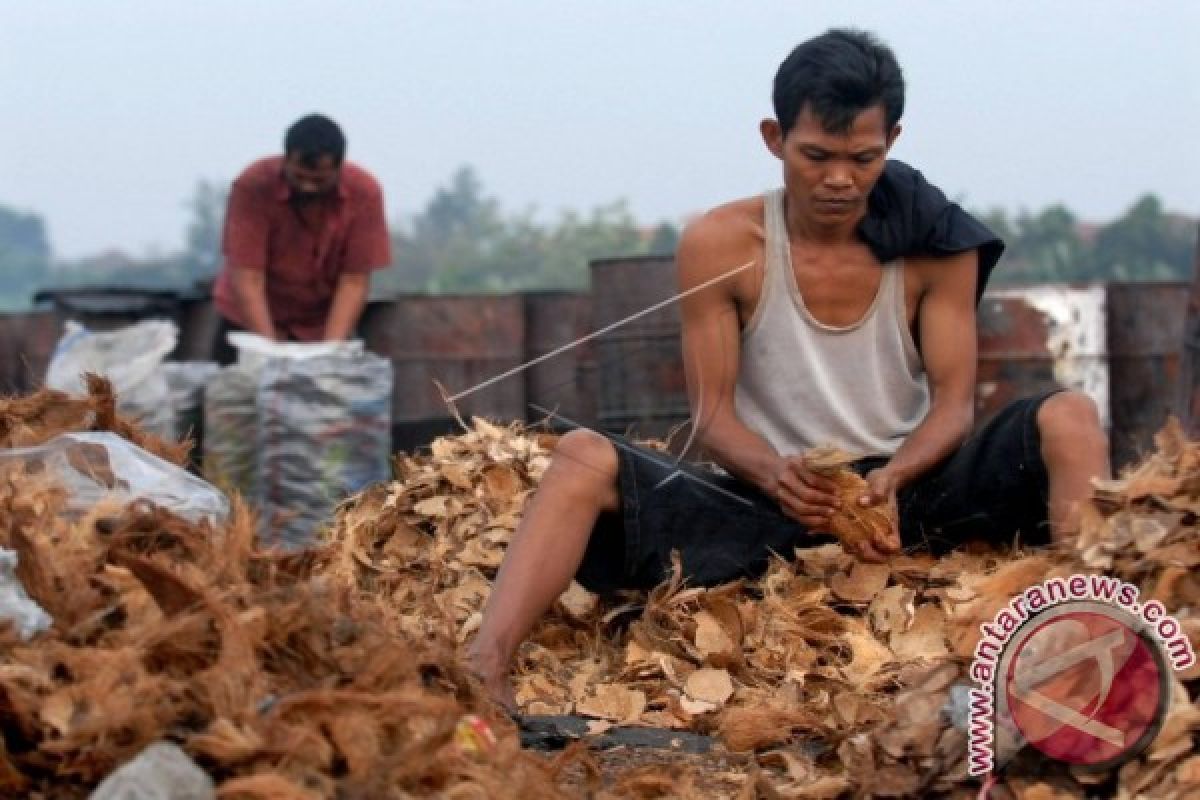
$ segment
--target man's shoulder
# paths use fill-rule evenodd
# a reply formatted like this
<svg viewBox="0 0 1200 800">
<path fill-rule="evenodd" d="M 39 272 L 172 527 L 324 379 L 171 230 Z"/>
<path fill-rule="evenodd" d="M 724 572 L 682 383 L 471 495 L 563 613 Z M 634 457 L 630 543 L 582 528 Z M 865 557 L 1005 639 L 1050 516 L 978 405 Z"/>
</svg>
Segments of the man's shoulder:
<svg viewBox="0 0 1200 800">
<path fill-rule="evenodd" d="M 283 158 L 279 155 L 263 157 L 246 166 L 235 180 L 236 185 L 251 189 L 268 189 L 277 185 L 281 178 Z"/>
<path fill-rule="evenodd" d="M 764 201 L 762 196 L 753 196 L 735 200 L 712 208 L 690 221 L 685 228 L 682 237 L 681 246 L 697 246 L 705 249 L 718 248 L 722 250 L 752 248 L 762 242 L 764 226 Z"/>
<path fill-rule="evenodd" d="M 342 164 L 340 179 L 347 191 L 353 195 L 359 195 L 365 197 L 374 197 L 382 194 L 381 186 L 377 179 L 366 169 L 357 163 L 347 160 Z"/>
<path fill-rule="evenodd" d="M 687 225 L 681 237 L 677 253 L 677 269 L 681 286 L 688 287 L 717 277 L 740 265 L 748 264 L 760 258 L 763 251 L 764 232 L 763 217 L 764 202 L 762 197 L 751 197 L 730 202 L 714 208 L 694 219 Z M 737 294 L 739 280 L 722 282 L 722 290 L 730 299 Z"/>
</svg>

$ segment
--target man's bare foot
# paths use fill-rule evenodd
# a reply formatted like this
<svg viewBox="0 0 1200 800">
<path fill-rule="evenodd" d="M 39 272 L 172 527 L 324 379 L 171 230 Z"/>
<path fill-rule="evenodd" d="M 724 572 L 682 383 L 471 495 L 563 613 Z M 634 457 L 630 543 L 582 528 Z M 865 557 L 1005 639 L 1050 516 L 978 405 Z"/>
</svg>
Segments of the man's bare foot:
<svg viewBox="0 0 1200 800">
<path fill-rule="evenodd" d="M 511 682 L 506 676 L 496 680 L 483 680 L 483 684 L 489 699 L 497 705 L 509 715 L 515 717 L 519 711 Z"/>
<path fill-rule="evenodd" d="M 519 712 L 512 684 L 508 676 L 508 669 L 503 666 L 497 666 L 496 659 L 487 656 L 472 647 L 467 654 L 467 668 L 480 682 L 489 700 L 510 716 L 514 716 Z"/>
</svg>

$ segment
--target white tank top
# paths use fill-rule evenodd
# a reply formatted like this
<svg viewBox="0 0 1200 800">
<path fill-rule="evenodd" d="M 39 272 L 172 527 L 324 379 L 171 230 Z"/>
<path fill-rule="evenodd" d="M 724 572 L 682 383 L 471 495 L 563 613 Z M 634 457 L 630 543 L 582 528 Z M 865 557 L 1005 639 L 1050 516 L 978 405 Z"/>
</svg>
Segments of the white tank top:
<svg viewBox="0 0 1200 800">
<path fill-rule="evenodd" d="M 860 321 L 845 327 L 828 326 L 815 319 L 805 305 L 794 275 L 784 214 L 782 188 L 765 194 L 766 263 L 758 306 L 742 333 L 739 369 L 735 394 L 735 410 L 741 421 L 766 439 L 780 455 L 792 455 L 823 444 L 834 444 L 854 454 L 891 456 L 924 417 L 929 409 L 929 390 L 924 368 L 907 323 L 902 261 L 886 264 L 875 299 Z"/>
</svg>

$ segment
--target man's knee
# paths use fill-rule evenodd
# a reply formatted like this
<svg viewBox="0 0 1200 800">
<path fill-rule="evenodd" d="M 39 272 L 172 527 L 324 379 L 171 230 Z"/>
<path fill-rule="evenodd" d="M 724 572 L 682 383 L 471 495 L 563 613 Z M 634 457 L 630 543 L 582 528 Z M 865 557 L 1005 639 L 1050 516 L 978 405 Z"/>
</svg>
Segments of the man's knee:
<svg viewBox="0 0 1200 800">
<path fill-rule="evenodd" d="M 618 459 L 615 446 L 604 436 L 588 429 L 575 429 L 562 436 L 555 447 L 553 455 L 553 463 L 554 467 L 580 480 L 605 485 L 614 485 L 617 479 L 618 467 Z"/>
<path fill-rule="evenodd" d="M 1044 401 L 1038 411 L 1037 420 L 1039 431 L 1044 441 L 1058 442 L 1066 440 L 1074 442 L 1078 446 L 1107 446 L 1107 437 L 1101 425 L 1097 404 L 1088 396 L 1078 391 L 1068 390 L 1053 395 Z"/>
</svg>

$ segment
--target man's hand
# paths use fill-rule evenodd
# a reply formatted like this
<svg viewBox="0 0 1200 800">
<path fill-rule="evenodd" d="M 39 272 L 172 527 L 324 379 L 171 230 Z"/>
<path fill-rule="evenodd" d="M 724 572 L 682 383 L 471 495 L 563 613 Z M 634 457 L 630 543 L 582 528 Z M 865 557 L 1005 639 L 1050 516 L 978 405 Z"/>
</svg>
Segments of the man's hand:
<svg viewBox="0 0 1200 800">
<path fill-rule="evenodd" d="M 780 505 L 784 514 L 800 523 L 810 530 L 828 531 L 831 516 L 840 506 L 841 501 L 836 492 L 836 486 L 831 480 L 816 473 L 806 466 L 800 455 L 780 459 L 774 470 L 771 488 L 771 494 Z"/>
<path fill-rule="evenodd" d="M 266 289 L 266 269 L 235 268 L 232 272 L 232 285 L 244 318 L 244 323 L 249 331 L 272 340 L 281 339 L 268 308 Z"/>
<path fill-rule="evenodd" d="M 870 472 L 865 477 L 868 489 L 859 499 L 860 506 L 867 507 L 885 504 L 889 507 L 893 519 L 898 519 L 898 506 L 897 497 L 898 481 L 895 475 L 883 466 Z M 855 554 L 869 561 L 881 561 L 901 550 L 901 542 L 898 529 L 893 527 L 883 535 L 877 535 L 868 543 L 864 544 L 863 552 Z"/>
<path fill-rule="evenodd" d="M 366 304 L 370 288 L 370 273 L 348 273 L 339 277 L 332 300 L 324 334 L 324 341 L 343 341 L 352 335 Z"/>
</svg>

